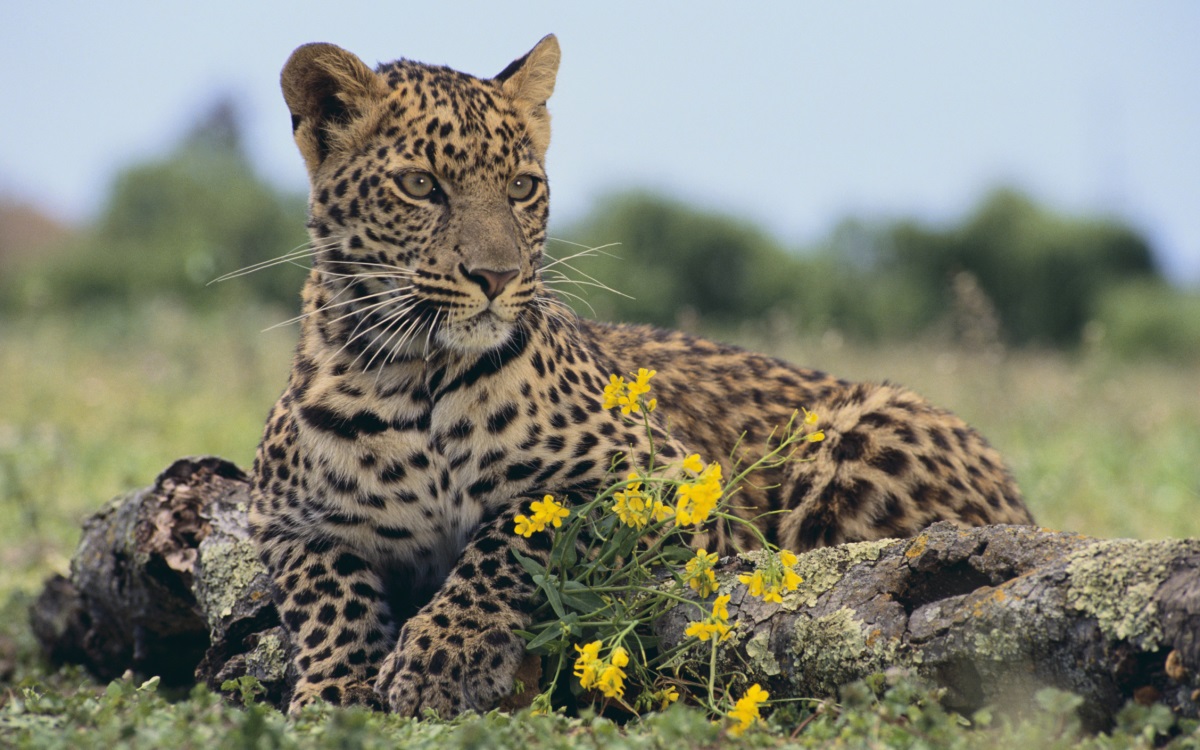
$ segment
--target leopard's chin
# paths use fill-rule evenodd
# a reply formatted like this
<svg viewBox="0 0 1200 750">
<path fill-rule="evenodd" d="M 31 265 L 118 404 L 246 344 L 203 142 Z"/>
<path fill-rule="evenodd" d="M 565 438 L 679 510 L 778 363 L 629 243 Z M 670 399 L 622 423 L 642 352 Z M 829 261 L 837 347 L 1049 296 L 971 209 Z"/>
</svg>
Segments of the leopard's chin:
<svg viewBox="0 0 1200 750">
<path fill-rule="evenodd" d="M 509 341 L 517 325 L 516 321 L 505 320 L 488 309 L 464 321 L 451 323 L 439 327 L 435 335 L 437 342 L 442 348 L 468 355 L 476 355 L 499 348 Z"/>
</svg>

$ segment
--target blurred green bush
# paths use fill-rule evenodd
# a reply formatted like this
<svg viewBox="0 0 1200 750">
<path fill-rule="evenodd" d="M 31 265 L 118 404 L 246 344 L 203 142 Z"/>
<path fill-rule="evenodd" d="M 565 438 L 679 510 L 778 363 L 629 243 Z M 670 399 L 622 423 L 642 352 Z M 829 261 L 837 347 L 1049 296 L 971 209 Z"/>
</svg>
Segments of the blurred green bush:
<svg viewBox="0 0 1200 750">
<path fill-rule="evenodd" d="M 1146 282 L 1112 286 L 1100 298 L 1098 314 L 1088 330 L 1097 345 L 1127 359 L 1149 357 L 1187 362 L 1200 361 L 1200 294 L 1183 292 L 1160 282 Z"/>
<path fill-rule="evenodd" d="M 213 307 L 248 298 L 295 306 L 304 272 L 291 267 L 253 274 L 236 281 L 208 286 L 215 277 L 285 253 L 307 241 L 304 196 L 281 193 L 258 176 L 242 148 L 233 105 L 223 101 L 166 157 L 127 168 L 118 174 L 98 219 L 59 248 L 26 258 L 0 280 L 0 304 L 7 308 L 86 308 L 97 304 L 123 306 L 144 304 L 157 298 L 171 298 L 193 308 Z"/>
<path fill-rule="evenodd" d="M 1168 285 L 1157 268 L 1150 245 L 1135 229 L 1112 218 L 1061 215 L 1010 189 L 999 189 L 985 197 L 973 212 L 957 224 L 938 227 L 907 219 L 882 221 L 844 220 L 816 247 L 792 253 L 756 226 L 732 217 L 706 212 L 654 194 L 636 191 L 609 196 L 584 220 L 556 234 L 564 241 L 548 245 L 555 258 L 579 252 L 577 245 L 602 248 L 590 256 L 573 259 L 566 273 L 578 279 L 594 278 L 628 297 L 596 292 L 590 285 L 570 290 L 587 300 L 574 302 L 576 309 L 609 319 L 632 320 L 667 326 L 700 324 L 719 327 L 750 320 L 784 321 L 793 329 L 816 334 L 832 329 L 859 340 L 874 341 L 934 336 L 963 342 L 989 336 L 996 344 L 1074 349 L 1086 340 L 1123 355 L 1155 354 L 1200 359 L 1198 296 Z"/>
</svg>

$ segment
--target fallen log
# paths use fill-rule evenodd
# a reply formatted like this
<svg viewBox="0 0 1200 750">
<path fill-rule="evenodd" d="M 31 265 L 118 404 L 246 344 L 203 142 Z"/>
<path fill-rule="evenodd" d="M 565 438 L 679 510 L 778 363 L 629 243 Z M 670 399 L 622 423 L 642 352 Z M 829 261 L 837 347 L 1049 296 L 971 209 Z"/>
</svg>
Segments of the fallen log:
<svg viewBox="0 0 1200 750">
<path fill-rule="evenodd" d="M 775 696 L 832 697 L 842 684 L 894 667 L 907 668 L 947 689 L 946 702 L 965 713 L 986 705 L 1024 706 L 1039 686 L 1054 686 L 1083 696 L 1082 717 L 1089 726 L 1102 727 L 1127 700 L 1165 703 L 1181 716 L 1197 717 L 1200 698 L 1200 540 L 1104 540 L 1032 527 L 1002 526 L 962 529 L 940 522 L 913 538 L 844 545 L 801 554 L 796 569 L 805 580 L 778 605 L 751 598 L 736 576 L 753 570 L 760 552 L 724 560 L 718 577 L 722 593 L 729 593 L 735 636 L 720 647 L 719 668 L 763 685 Z M 116 498 L 87 521 L 68 576 L 52 577 L 30 611 L 33 629 L 46 654 L 54 661 L 80 663 L 105 680 L 131 669 L 178 685 L 198 680 L 219 689 L 223 681 L 251 674 L 267 688 L 264 699 L 281 706 L 293 679 L 285 636 L 270 596 L 269 582 L 247 533 L 248 479 L 239 468 L 221 458 L 182 458 L 162 473 L 152 487 Z M 662 617 L 655 628 L 667 644 L 680 643 L 697 607 L 681 605 Z"/>
<path fill-rule="evenodd" d="M 263 699 L 282 706 L 292 681 L 287 639 L 270 596 L 270 582 L 248 533 L 249 480 L 235 464 L 213 457 L 179 459 L 158 476 L 153 486 L 115 498 L 87 520 L 67 576 L 53 575 L 31 608 L 31 626 L 44 652 L 53 662 L 82 664 L 100 679 L 113 679 L 128 670 L 160 677 L 166 686 L 202 681 L 218 690 L 224 681 L 246 675 L 255 676 L 266 689 Z"/>
</svg>

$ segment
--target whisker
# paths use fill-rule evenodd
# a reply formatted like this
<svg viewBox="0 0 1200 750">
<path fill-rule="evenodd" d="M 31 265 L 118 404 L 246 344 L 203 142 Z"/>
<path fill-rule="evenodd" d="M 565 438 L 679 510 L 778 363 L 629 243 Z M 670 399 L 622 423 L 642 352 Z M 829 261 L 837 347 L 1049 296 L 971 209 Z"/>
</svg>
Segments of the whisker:
<svg viewBox="0 0 1200 750">
<path fill-rule="evenodd" d="M 576 300 L 586 306 L 593 315 L 597 314 L 587 299 L 579 295 L 560 289 L 556 289 L 554 293 L 564 295 Z"/>
<path fill-rule="evenodd" d="M 229 280 L 243 276 L 277 265 L 294 262 L 299 259 L 327 251 L 338 244 L 337 242 L 328 242 L 324 244 L 307 246 L 311 243 L 305 243 L 280 256 L 253 264 L 225 274 L 211 281 L 207 285 Z"/>
<path fill-rule="evenodd" d="M 422 320 L 422 316 L 418 314 L 409 321 L 408 325 L 398 329 L 381 345 L 379 345 L 376 351 L 368 361 L 362 370 L 365 374 L 371 367 L 377 357 L 386 349 L 391 349 L 392 353 L 398 351 L 400 347 L 404 345 L 411 336 L 413 331 L 418 328 Z M 393 342 L 396 336 L 401 334 L 403 331 L 403 335 L 399 342 L 393 347 Z M 383 364 L 387 362 L 386 356 Z M 383 368 L 381 364 L 381 372 Z"/>
<path fill-rule="evenodd" d="M 368 329 L 356 334 L 345 343 L 339 351 L 340 352 L 353 341 L 369 333 L 380 325 L 384 326 L 382 330 L 374 335 L 370 342 L 364 344 L 363 350 L 359 352 L 351 362 L 349 366 L 353 367 L 371 347 L 376 347 L 375 354 L 370 358 L 370 362 L 383 350 L 379 343 L 380 339 L 388 334 L 394 324 L 403 325 L 402 321 L 408 310 L 401 310 L 388 315 L 375 325 Z M 363 369 L 364 374 L 369 366 L 369 362 Z"/>
<path fill-rule="evenodd" d="M 374 302 L 362 308 L 352 310 L 330 321 L 330 324 L 336 323 L 355 315 L 362 315 L 364 320 L 369 313 L 396 303 L 405 304 L 415 295 L 410 295 L 405 296 L 385 299 Z M 343 303 L 339 303 L 339 306 L 358 301 L 365 298 L 359 298 Z"/>
<path fill-rule="evenodd" d="M 271 326 L 263 331 L 265 332 L 301 321 L 313 315 L 340 307 L 351 305 L 366 299 L 390 294 L 394 294 L 395 290 L 387 290 L 369 295 L 354 298 L 333 304 L 333 300 L 350 290 L 348 286 L 338 291 L 330 301 L 322 306 Z M 410 291 L 394 297 L 391 301 L 403 301 L 413 296 L 415 292 Z M 330 322 L 338 322 L 348 316 L 342 316 Z M 365 310 L 374 309 L 373 305 Z"/>
<path fill-rule="evenodd" d="M 335 262 L 338 264 L 384 268 L 390 272 L 408 275 L 417 275 L 417 271 L 390 264 L 365 261 L 359 261 L 348 259 L 343 259 Z M 322 268 L 316 269 L 322 273 L 334 274 L 335 272 L 326 270 Z"/>
<path fill-rule="evenodd" d="M 592 287 L 615 293 L 619 293 L 607 286 L 596 282 L 575 279 L 554 271 L 559 274 L 554 278 L 548 279 L 543 279 L 542 283 L 547 286 L 553 286 L 558 284 L 569 283 L 581 287 Z"/>
<path fill-rule="evenodd" d="M 380 320 L 373 325 L 361 331 L 357 330 L 366 320 L 365 316 L 347 338 L 346 342 L 335 352 L 339 354 L 347 347 L 356 340 L 376 329 L 383 326 L 384 330 L 378 335 L 385 335 L 392 323 L 402 318 L 418 306 L 415 301 L 388 313 Z M 354 361 L 361 357 L 361 354 Z"/>
<path fill-rule="evenodd" d="M 325 309 L 331 303 L 350 289 L 345 287 L 334 294 L 326 305 L 311 311 L 306 312 L 294 317 L 275 324 L 262 330 L 263 333 L 288 325 L 299 322 L 314 314 L 318 313 Z M 352 303 L 353 299 L 342 303 L 338 303 L 339 305 Z"/>
<path fill-rule="evenodd" d="M 557 269 L 553 269 L 552 272 L 558 274 L 557 278 L 563 280 L 583 286 L 593 286 L 611 293 L 632 300 L 636 299 L 633 296 L 616 290 L 592 276 L 583 272 L 568 263 L 566 267 L 586 278 L 588 281 L 582 281 L 569 277 Z M 543 278 L 543 284 L 548 284 L 553 283 L 555 279 L 547 280 Z"/>
<path fill-rule="evenodd" d="M 430 345 L 432 334 L 436 326 L 438 319 L 443 311 L 439 309 L 436 310 L 433 318 L 430 322 L 428 326 L 423 354 L 423 359 L 428 362 L 430 355 Z"/>
<path fill-rule="evenodd" d="M 572 310 L 556 297 L 540 295 L 533 299 L 534 304 L 545 314 L 560 321 L 565 325 L 574 326 L 577 317 Z"/>
<path fill-rule="evenodd" d="M 604 255 L 617 259 L 621 259 L 620 256 L 610 253 L 601 252 L 607 248 L 621 245 L 622 243 L 618 242 L 614 242 L 594 247 L 581 243 L 555 237 L 547 237 L 547 240 L 575 246 L 596 252 L 600 252 Z"/>
<path fill-rule="evenodd" d="M 545 270 L 561 263 L 565 264 L 568 261 L 582 257 L 594 257 L 598 253 L 620 260 L 620 257 L 609 253 L 602 252 L 605 248 L 618 246 L 622 243 L 614 242 L 596 247 L 587 247 L 580 251 L 564 257 L 560 259 L 555 258 L 548 253 L 543 252 L 552 262 L 544 265 L 541 270 Z"/>
<path fill-rule="evenodd" d="M 321 269 L 317 269 L 316 273 L 333 279 L 368 280 L 375 279 L 379 280 L 388 279 L 398 279 L 408 281 L 416 277 L 416 274 L 385 273 L 378 272 L 360 273 L 340 273 Z"/>
</svg>

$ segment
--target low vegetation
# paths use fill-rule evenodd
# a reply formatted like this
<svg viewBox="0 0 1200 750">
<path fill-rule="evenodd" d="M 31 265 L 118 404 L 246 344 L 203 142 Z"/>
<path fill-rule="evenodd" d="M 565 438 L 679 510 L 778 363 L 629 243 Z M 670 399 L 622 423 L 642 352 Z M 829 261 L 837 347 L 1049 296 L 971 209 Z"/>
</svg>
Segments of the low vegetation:
<svg viewBox="0 0 1200 750">
<path fill-rule="evenodd" d="M 267 410 L 285 380 L 294 332 L 288 329 L 260 332 L 289 313 L 263 308 L 198 315 L 161 303 L 135 315 L 109 308 L 86 315 L 58 313 L 7 319 L 0 374 L 0 601 L 8 602 L 0 611 L 0 746 L 71 747 L 84 735 L 89 744 L 123 747 L 371 747 L 397 744 L 496 747 L 667 747 L 732 741 L 697 710 L 681 706 L 625 728 L 591 715 L 573 718 L 493 715 L 454 722 L 411 722 L 355 711 L 315 710 L 293 725 L 271 709 L 233 706 L 203 691 L 180 697 L 149 688 L 142 676 L 104 687 L 74 669 L 55 671 L 40 662 L 25 621 L 25 607 L 47 573 L 64 570 L 84 517 L 110 496 L 148 484 L 174 457 L 214 452 L 248 466 Z M 1200 401 L 1187 371 L 1159 360 L 1134 363 L 1094 353 L 971 351 L 934 344 L 899 347 L 850 345 L 834 334 L 818 337 L 730 330 L 725 337 L 855 378 L 894 378 L 963 413 L 1008 456 L 1041 524 L 1096 535 L 1146 538 L 1200 535 L 1200 520 L 1194 511 L 1200 490 Z M 1050 692 L 1043 695 L 1044 712 L 1015 722 L 1000 714 L 973 717 L 974 724 L 940 710 L 927 688 L 893 675 L 893 683 L 850 688 L 837 703 L 798 702 L 763 711 L 771 729 L 746 732 L 741 741 L 753 746 L 820 746 L 838 740 L 849 746 L 911 745 L 957 747 L 1072 746 L 1081 740 L 1071 716 L 1071 696 Z M 1156 733 L 1172 725 L 1182 748 L 1192 727 L 1150 708 L 1133 707 L 1123 714 L 1113 736 L 1088 739 L 1096 747 L 1147 747 Z"/>
</svg>

